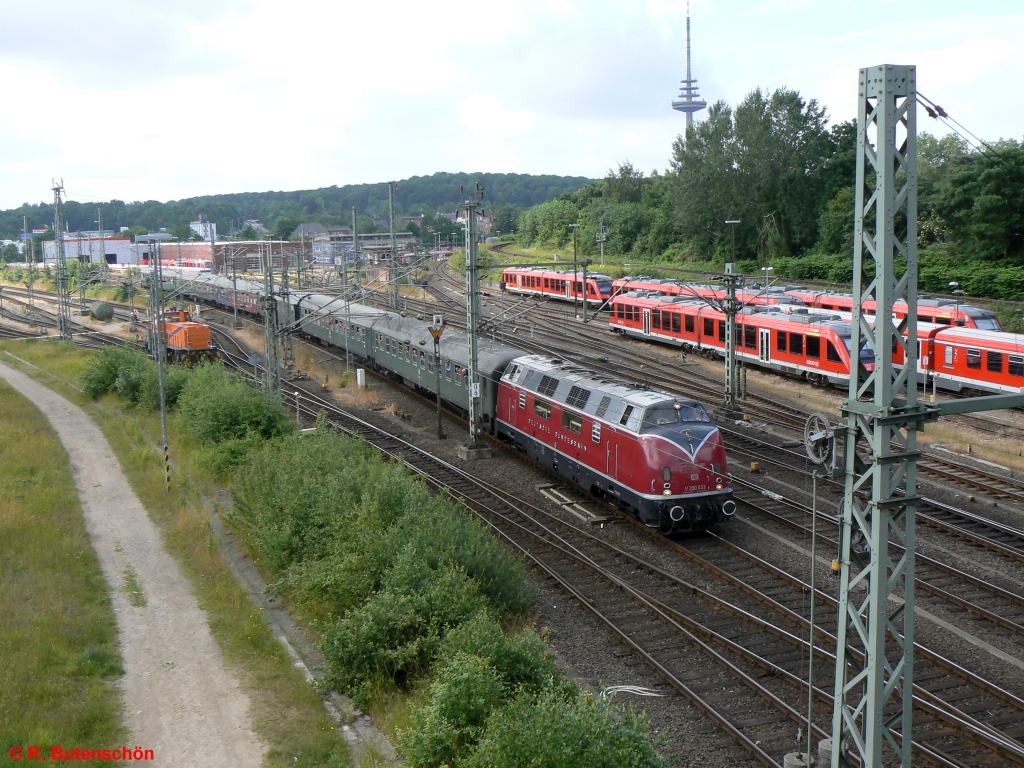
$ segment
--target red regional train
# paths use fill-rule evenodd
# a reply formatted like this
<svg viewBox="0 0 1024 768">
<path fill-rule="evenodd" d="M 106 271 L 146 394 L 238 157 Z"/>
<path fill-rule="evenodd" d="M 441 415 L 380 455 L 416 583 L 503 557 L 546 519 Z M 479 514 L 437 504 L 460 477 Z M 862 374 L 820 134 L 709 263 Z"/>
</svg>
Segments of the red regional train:
<svg viewBox="0 0 1024 768">
<path fill-rule="evenodd" d="M 678 280 L 641 277 L 626 277 L 613 281 L 613 295 L 636 291 L 654 291 L 670 295 L 697 298 L 711 297 L 721 299 L 725 297 L 725 292 L 722 288 L 706 285 L 686 283 Z M 737 299 L 743 303 L 752 306 L 775 305 L 805 306 L 802 301 L 776 288 L 770 288 L 766 290 L 755 289 L 744 291 L 737 291 Z"/>
<path fill-rule="evenodd" d="M 734 514 L 723 436 L 701 403 L 606 377 L 564 361 L 532 354 L 514 359 L 502 374 L 496 404 L 496 433 L 546 467 L 622 509 L 637 515 L 642 522 L 667 534 L 701 530 Z"/>
<path fill-rule="evenodd" d="M 820 386 L 846 384 L 850 377 L 852 323 L 838 316 L 809 311 L 785 313 L 775 308 L 748 308 L 737 317 L 737 356 L 753 365 L 802 378 Z M 1024 335 L 955 326 L 923 323 L 919 325 L 917 382 L 948 391 L 1019 392 L 1024 388 Z M 720 356 L 725 350 L 725 315 L 699 301 L 669 296 L 632 293 L 614 298 L 610 324 L 613 332 L 696 350 L 706 355 Z M 875 366 L 874 353 L 866 347 L 860 351 L 860 360 L 869 371 Z M 892 362 L 901 366 L 905 360 L 901 346 L 894 353 Z"/>
<path fill-rule="evenodd" d="M 932 299 L 924 297 L 918 300 L 918 323 L 933 323 L 943 325 L 956 325 L 958 320 L 966 327 L 994 331 L 1001 331 L 1002 327 L 995 313 L 990 310 L 960 303 L 949 299 Z M 788 290 L 787 295 L 800 300 L 809 307 L 848 312 L 852 312 L 853 302 L 852 294 L 801 290 Z M 895 307 L 894 313 L 900 320 L 907 315 L 907 304 L 900 302 Z M 863 302 L 864 311 L 873 315 L 876 309 L 876 302 L 872 300 Z"/>
<path fill-rule="evenodd" d="M 802 378 L 820 386 L 845 383 L 849 378 L 851 324 L 836 316 L 818 313 L 792 314 L 775 311 L 759 311 L 749 308 L 737 316 L 736 347 L 738 357 L 759 366 Z M 654 295 L 632 292 L 614 298 L 610 322 L 612 331 L 628 336 L 653 340 L 717 356 L 726 348 L 726 315 L 697 300 L 673 296 Z M 874 365 L 873 353 L 866 349 L 861 351 L 861 360 L 870 370 Z"/>
<path fill-rule="evenodd" d="M 511 293 L 529 296 L 544 296 L 556 299 L 574 301 L 583 299 L 583 271 L 532 269 L 525 267 L 511 267 L 504 270 L 502 278 L 501 290 Z M 600 307 L 608 301 L 612 293 L 612 278 L 603 274 L 587 272 L 586 300 L 590 306 Z"/>
</svg>

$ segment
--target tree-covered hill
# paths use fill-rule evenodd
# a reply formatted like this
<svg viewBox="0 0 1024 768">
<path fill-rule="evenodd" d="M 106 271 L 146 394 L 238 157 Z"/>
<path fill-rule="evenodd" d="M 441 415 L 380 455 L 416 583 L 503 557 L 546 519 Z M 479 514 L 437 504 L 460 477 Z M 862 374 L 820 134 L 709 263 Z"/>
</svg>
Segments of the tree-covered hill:
<svg viewBox="0 0 1024 768">
<path fill-rule="evenodd" d="M 368 219 L 386 219 L 388 214 L 388 185 L 384 182 L 292 191 L 247 192 L 202 196 L 167 202 L 148 201 L 128 203 L 118 200 L 101 203 L 68 201 L 65 206 L 65 218 L 71 231 L 96 229 L 97 211 L 102 209 L 104 228 L 129 227 L 133 228 L 181 230 L 201 214 L 218 224 L 218 233 L 228 234 L 233 227 L 240 230 L 245 219 L 257 219 L 274 231 L 283 231 L 290 222 L 315 221 L 328 225 L 349 224 L 353 205 Z M 482 173 L 436 173 L 429 176 L 416 176 L 396 183 L 396 215 L 452 211 L 462 200 L 460 185 L 469 193 L 478 181 L 483 185 L 486 205 L 490 208 L 509 206 L 529 207 L 578 189 L 590 181 L 586 178 L 549 175 Z M 45 202 L 0 212 L 0 237 L 15 238 L 22 229 L 24 216 L 30 229 L 52 226 L 53 205 Z"/>
</svg>

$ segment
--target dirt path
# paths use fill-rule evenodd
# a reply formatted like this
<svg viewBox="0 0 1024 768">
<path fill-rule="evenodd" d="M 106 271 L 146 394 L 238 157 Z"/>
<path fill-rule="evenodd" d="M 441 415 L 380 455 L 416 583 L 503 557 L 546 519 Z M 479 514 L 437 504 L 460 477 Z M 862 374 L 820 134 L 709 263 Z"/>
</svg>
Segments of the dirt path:
<svg viewBox="0 0 1024 768">
<path fill-rule="evenodd" d="M 69 454 L 89 534 L 111 591 L 125 668 L 122 684 L 126 706 L 126 722 L 131 732 L 130 745 L 155 750 L 154 765 L 181 768 L 193 766 L 259 766 L 267 749 L 256 737 L 249 722 L 249 699 L 228 671 L 188 582 L 163 547 L 159 531 L 132 490 L 112 450 L 94 420 L 80 408 L 23 373 L 0 363 L 0 375 L 44 412 Z M 147 604 L 141 607 L 130 604 L 124 588 L 126 570 L 135 572 Z"/>
</svg>

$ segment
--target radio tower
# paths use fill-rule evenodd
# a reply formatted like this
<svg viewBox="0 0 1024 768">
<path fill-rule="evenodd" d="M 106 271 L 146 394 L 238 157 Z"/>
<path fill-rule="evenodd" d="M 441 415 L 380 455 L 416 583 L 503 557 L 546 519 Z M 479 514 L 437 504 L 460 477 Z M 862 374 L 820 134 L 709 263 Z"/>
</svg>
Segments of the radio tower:
<svg viewBox="0 0 1024 768">
<path fill-rule="evenodd" d="M 687 8 L 686 31 L 686 79 L 681 81 L 682 85 L 678 100 L 672 102 L 672 109 L 686 113 L 686 127 L 688 131 L 692 126 L 694 112 L 706 109 L 707 103 L 700 98 L 696 83 L 696 79 L 692 78 L 691 67 L 690 20 L 688 3 Z"/>
</svg>

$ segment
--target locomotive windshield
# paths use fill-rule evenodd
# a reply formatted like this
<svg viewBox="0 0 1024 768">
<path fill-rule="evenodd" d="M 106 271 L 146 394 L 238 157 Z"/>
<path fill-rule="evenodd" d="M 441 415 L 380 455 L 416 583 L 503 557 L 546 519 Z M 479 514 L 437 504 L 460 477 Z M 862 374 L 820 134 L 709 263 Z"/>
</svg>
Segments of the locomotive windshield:
<svg viewBox="0 0 1024 768">
<path fill-rule="evenodd" d="M 609 279 L 609 281 L 598 280 L 597 283 L 597 287 L 601 295 L 609 295 L 611 291 L 612 287 L 612 283 Z"/>
<path fill-rule="evenodd" d="M 642 429 L 672 425 L 682 422 L 695 422 L 710 423 L 711 419 L 706 410 L 699 403 L 672 403 L 666 402 L 647 408 L 642 424 Z"/>
</svg>

